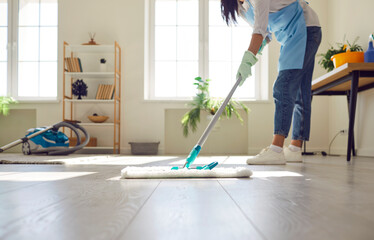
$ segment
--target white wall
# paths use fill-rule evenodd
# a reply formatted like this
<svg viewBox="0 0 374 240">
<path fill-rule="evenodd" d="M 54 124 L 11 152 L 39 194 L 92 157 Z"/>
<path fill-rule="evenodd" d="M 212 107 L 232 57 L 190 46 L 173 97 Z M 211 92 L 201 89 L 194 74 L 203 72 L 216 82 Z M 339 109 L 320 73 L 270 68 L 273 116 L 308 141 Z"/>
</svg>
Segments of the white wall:
<svg viewBox="0 0 374 240">
<path fill-rule="evenodd" d="M 374 1 L 370 0 L 362 0 L 358 1 L 350 0 L 328 0 L 328 7 L 329 11 L 328 18 L 328 30 L 327 34 L 328 42 L 332 44 L 336 42 L 342 42 L 345 34 L 348 41 L 352 42 L 358 35 L 360 38 L 358 42 L 366 52 L 368 45 L 368 38 L 369 34 L 374 32 L 374 20 L 373 15 Z M 374 89 L 360 93 L 358 96 L 356 119 L 356 128 L 355 135 L 357 154 L 361 156 L 374 156 L 374 149 L 373 145 L 374 137 L 374 125 L 372 124 L 374 120 Z M 329 104 L 330 111 L 329 134 L 330 140 L 339 130 L 348 129 L 348 116 L 347 101 L 345 97 L 330 97 Z M 339 136 L 334 143 L 332 149 L 334 153 L 346 154 L 347 140 L 347 136 Z"/>
<path fill-rule="evenodd" d="M 170 109 L 185 109 L 184 103 L 157 102 L 144 100 L 144 92 L 145 32 L 145 14 L 146 0 L 131 1 L 127 0 L 110 0 L 106 1 L 98 0 L 59 0 L 59 40 L 60 46 L 59 53 L 62 57 L 62 42 L 66 41 L 72 44 L 88 42 L 88 32 L 96 32 L 96 42 L 104 44 L 109 44 L 117 40 L 122 47 L 123 55 L 123 75 L 122 94 L 123 98 L 121 144 L 124 153 L 129 153 L 128 141 L 161 141 L 160 152 L 164 154 L 166 131 L 182 131 L 179 127 L 168 128 L 165 124 L 165 110 Z M 259 103 L 251 102 L 247 104 L 251 110 L 248 119 L 248 137 L 244 140 L 248 142 L 248 153 L 252 154 L 256 153 L 262 148 L 270 144 L 273 130 L 273 116 L 274 106 L 271 99 L 268 103 Z M 311 140 L 308 144 L 308 150 L 326 150 L 329 138 L 329 117 L 328 113 L 330 106 L 326 102 L 328 97 L 317 97 L 313 101 Z M 15 108 L 35 108 L 37 112 L 37 125 L 45 125 L 60 121 L 62 117 L 62 103 L 31 104 L 18 104 Z M 319 15 L 324 32 L 324 39 L 319 51 L 327 48 L 326 30 L 328 26 L 329 13 L 325 0 L 314 0 L 309 2 Z M 270 97 L 273 83 L 277 75 L 277 64 L 279 53 L 279 45 L 274 41 L 269 47 L 269 85 Z M 61 87 L 62 77 L 62 63 L 59 62 L 59 79 Z M 325 72 L 317 66 L 315 73 L 316 78 Z M 218 141 L 227 141 L 225 138 Z M 234 139 L 240 141 L 245 139 Z M 61 88 L 59 92 L 61 98 Z"/>
</svg>

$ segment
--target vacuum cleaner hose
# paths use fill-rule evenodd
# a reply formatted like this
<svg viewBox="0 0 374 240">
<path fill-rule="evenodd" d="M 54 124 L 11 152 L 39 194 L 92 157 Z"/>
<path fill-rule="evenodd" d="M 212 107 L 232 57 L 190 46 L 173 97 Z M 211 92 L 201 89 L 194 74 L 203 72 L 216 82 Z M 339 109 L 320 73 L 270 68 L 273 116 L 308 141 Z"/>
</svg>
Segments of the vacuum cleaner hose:
<svg viewBox="0 0 374 240">
<path fill-rule="evenodd" d="M 72 123 L 65 122 L 61 122 L 54 125 L 53 128 L 57 132 L 59 128 L 64 127 L 70 128 L 75 134 L 77 138 L 77 144 L 76 146 L 65 149 L 64 149 L 53 151 L 48 152 L 48 155 L 67 155 L 72 153 L 76 151 L 81 149 L 87 145 L 90 139 L 89 133 L 82 127 L 80 125 Z M 85 137 L 85 141 L 82 143 L 80 143 L 81 141 L 78 129 L 83 133 Z"/>
</svg>

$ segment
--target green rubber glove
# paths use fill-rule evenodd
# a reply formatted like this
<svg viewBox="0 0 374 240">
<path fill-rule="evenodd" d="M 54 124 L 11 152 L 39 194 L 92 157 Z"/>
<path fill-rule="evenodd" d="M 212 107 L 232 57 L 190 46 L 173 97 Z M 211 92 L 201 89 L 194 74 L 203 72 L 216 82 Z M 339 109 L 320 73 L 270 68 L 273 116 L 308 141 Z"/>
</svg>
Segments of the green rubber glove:
<svg viewBox="0 0 374 240">
<path fill-rule="evenodd" d="M 262 55 L 262 52 L 265 47 L 267 44 L 267 38 L 264 38 L 264 39 L 259 49 L 258 54 L 261 55 Z"/>
<path fill-rule="evenodd" d="M 255 64 L 258 60 L 255 55 L 251 52 L 246 50 L 243 56 L 242 61 L 239 67 L 237 74 L 237 77 L 238 79 L 239 75 L 243 78 L 242 79 L 239 85 L 240 87 L 248 77 L 252 76 L 251 69 L 251 67 L 255 65 Z"/>
</svg>

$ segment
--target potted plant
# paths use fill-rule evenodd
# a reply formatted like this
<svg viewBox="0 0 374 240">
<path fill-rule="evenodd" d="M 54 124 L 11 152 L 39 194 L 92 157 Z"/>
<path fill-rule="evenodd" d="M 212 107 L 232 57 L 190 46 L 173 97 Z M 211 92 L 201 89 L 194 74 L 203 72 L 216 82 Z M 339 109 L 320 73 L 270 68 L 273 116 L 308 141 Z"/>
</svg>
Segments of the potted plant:
<svg viewBox="0 0 374 240">
<path fill-rule="evenodd" d="M 79 80 L 78 78 L 72 85 L 72 93 L 74 96 L 78 96 L 79 101 L 81 98 L 82 100 L 81 96 L 87 96 L 87 88 L 88 88 L 86 84 L 85 84 L 83 80 Z"/>
<path fill-rule="evenodd" d="M 16 103 L 18 102 L 11 97 L 4 96 L 0 96 L 0 115 L 3 114 L 1 115 L 7 116 L 9 113 L 9 105 L 12 104 Z"/>
<path fill-rule="evenodd" d="M 356 37 L 356 38 L 352 44 L 348 41 L 341 43 L 336 43 L 337 49 L 332 46 L 328 49 L 326 53 L 318 55 L 322 57 L 318 63 L 325 69 L 329 72 L 333 70 L 335 66 L 334 65 L 334 60 L 333 62 L 334 56 L 341 53 L 352 52 L 363 52 L 362 46 L 361 48 L 361 46 L 357 44 L 357 39 L 358 41 L 359 37 Z M 358 60 L 356 61 L 360 61 L 361 57 L 361 56 L 358 56 Z M 351 57 L 351 61 L 353 60 Z M 362 57 L 363 55 L 363 53 L 362 53 Z"/>
<path fill-rule="evenodd" d="M 212 115 L 216 113 L 224 100 L 225 99 L 219 98 L 214 98 L 209 96 L 209 85 L 210 79 L 202 80 L 201 76 L 194 79 L 196 82 L 192 83 L 197 87 L 198 92 L 191 102 L 187 104 L 193 108 L 185 113 L 181 121 L 183 129 L 183 134 L 186 138 L 188 135 L 190 130 L 194 133 L 197 129 L 197 125 L 200 121 L 200 112 L 205 111 Z M 221 117 L 225 115 L 228 119 L 235 115 L 243 124 L 243 120 L 237 108 L 242 108 L 247 114 L 249 111 L 248 107 L 242 103 L 234 100 L 230 100 L 223 112 Z"/>
</svg>

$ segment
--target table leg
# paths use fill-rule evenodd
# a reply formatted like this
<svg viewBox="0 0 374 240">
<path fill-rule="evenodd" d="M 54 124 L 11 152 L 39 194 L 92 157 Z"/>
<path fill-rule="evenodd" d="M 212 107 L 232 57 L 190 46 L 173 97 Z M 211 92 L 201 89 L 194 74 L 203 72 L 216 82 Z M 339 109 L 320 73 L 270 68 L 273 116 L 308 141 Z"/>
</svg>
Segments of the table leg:
<svg viewBox="0 0 374 240">
<path fill-rule="evenodd" d="M 357 71 L 353 71 L 352 73 L 351 88 L 349 106 L 349 122 L 348 137 L 347 156 L 347 161 L 350 161 L 351 157 L 351 153 L 353 140 L 353 134 L 355 119 L 355 115 L 357 99 L 358 86 L 359 72 Z"/>
<path fill-rule="evenodd" d="M 352 139 L 352 145 L 351 143 L 352 147 L 352 155 L 355 156 L 356 156 L 355 147 L 354 133 L 354 129 L 353 128 Z M 347 100 L 348 114 L 349 116 L 349 111 L 350 95 L 350 91 L 347 91 Z"/>
</svg>

